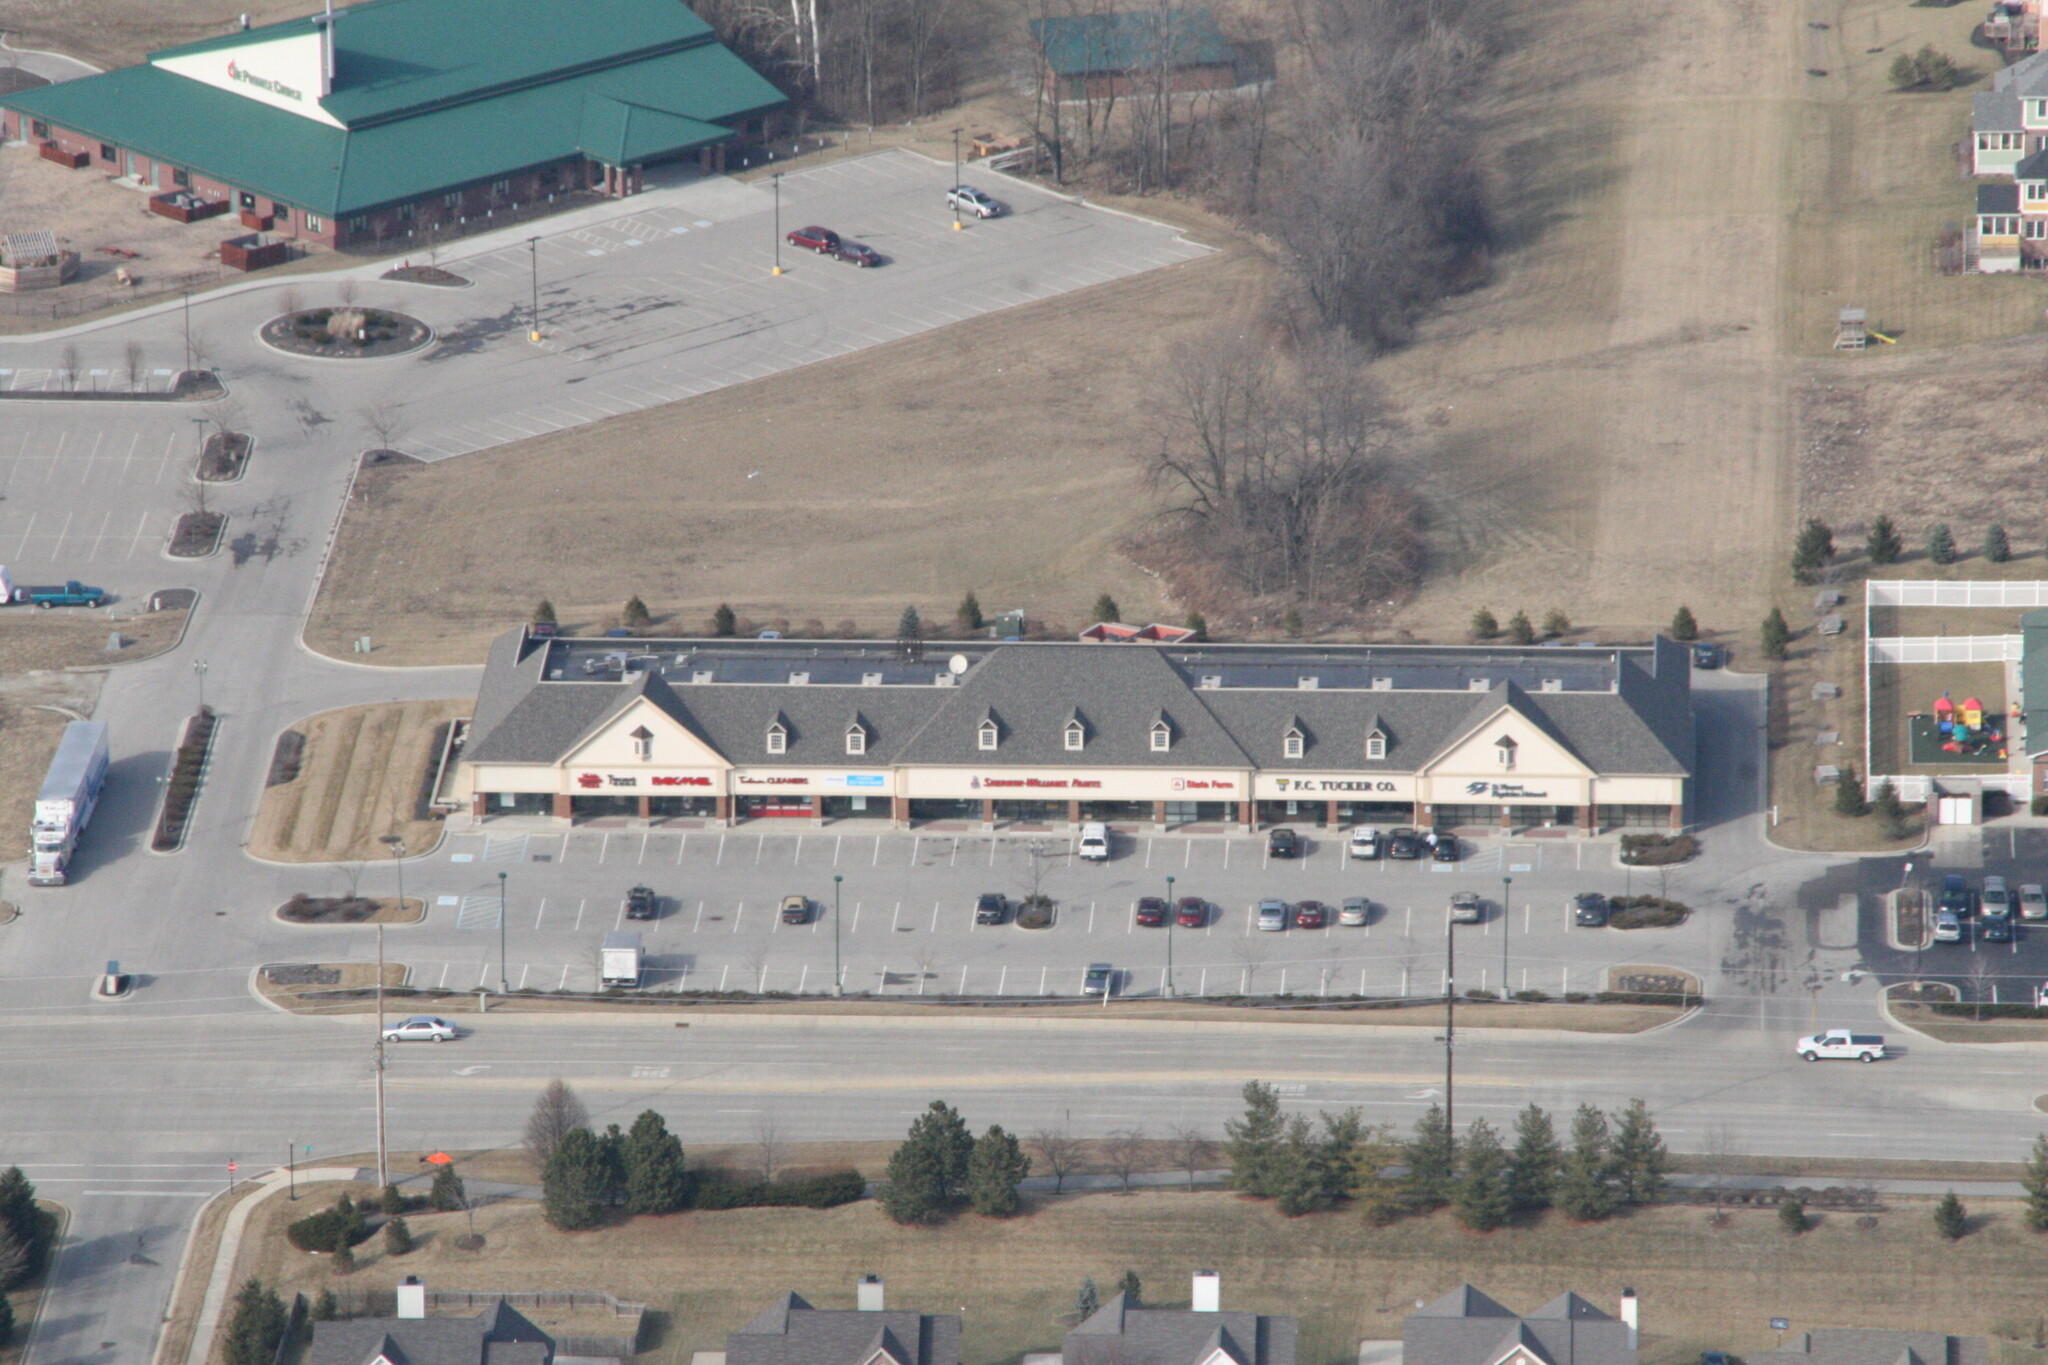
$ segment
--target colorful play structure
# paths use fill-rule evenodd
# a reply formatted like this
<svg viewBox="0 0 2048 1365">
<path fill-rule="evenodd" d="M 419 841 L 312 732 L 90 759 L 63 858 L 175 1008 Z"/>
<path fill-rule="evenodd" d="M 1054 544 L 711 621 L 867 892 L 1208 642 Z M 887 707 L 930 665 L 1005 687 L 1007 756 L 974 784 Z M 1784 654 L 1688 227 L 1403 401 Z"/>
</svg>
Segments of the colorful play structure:
<svg viewBox="0 0 2048 1365">
<path fill-rule="evenodd" d="M 1939 756 L 1914 754 L 1917 762 L 1940 762 L 1944 759 L 1970 761 L 2003 761 L 2007 758 L 2005 716 L 1989 711 L 1977 697 L 1971 696 L 1958 703 L 1946 691 L 1933 703 L 1931 727 L 1925 714 L 1912 716 L 1915 748 L 1931 747 L 1939 752 Z"/>
</svg>

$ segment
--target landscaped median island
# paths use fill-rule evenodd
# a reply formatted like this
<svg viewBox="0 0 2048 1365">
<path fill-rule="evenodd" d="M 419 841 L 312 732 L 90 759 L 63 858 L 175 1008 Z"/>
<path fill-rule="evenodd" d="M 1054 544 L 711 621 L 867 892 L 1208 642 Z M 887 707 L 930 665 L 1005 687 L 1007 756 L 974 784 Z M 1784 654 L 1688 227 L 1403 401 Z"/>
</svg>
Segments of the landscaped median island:
<svg viewBox="0 0 2048 1365">
<path fill-rule="evenodd" d="M 276 917 L 288 923 L 315 925 L 351 924 L 416 924 L 425 917 L 424 901 L 416 897 L 407 897 L 402 903 L 396 898 L 371 898 L 351 893 L 343 896 L 312 896 L 298 892 L 277 909 Z"/>
<path fill-rule="evenodd" d="M 175 756 L 172 771 L 163 790 L 163 800 L 151 846 L 156 852 L 173 852 L 182 847 L 193 807 L 198 798 L 217 720 L 212 708 L 202 705 L 187 723 Z"/>
<path fill-rule="evenodd" d="M 251 855 L 278 862 L 342 863 L 354 877 L 368 864 L 391 860 L 391 850 L 379 841 L 388 834 L 401 838 L 409 855 L 426 852 L 440 839 L 441 820 L 432 807 L 432 784 L 451 723 L 469 714 L 474 702 L 464 699 L 369 704 L 320 713 L 280 733 L 248 845 Z"/>
</svg>

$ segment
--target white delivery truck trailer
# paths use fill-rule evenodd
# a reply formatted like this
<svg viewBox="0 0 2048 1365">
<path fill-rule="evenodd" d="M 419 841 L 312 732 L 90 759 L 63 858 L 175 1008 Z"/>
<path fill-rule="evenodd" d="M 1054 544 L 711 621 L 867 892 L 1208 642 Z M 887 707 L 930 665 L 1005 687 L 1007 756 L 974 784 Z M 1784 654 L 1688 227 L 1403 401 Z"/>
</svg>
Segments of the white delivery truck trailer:
<svg viewBox="0 0 2048 1365">
<path fill-rule="evenodd" d="M 79 721 L 67 725 L 35 803 L 32 827 L 32 851 L 28 880 L 31 885 L 54 886 L 65 884 L 67 867 L 96 805 L 109 763 L 108 729 L 105 723 Z"/>
<path fill-rule="evenodd" d="M 611 932 L 604 937 L 600 955 L 600 987 L 638 987 L 642 971 L 642 936 L 636 932 Z"/>
</svg>

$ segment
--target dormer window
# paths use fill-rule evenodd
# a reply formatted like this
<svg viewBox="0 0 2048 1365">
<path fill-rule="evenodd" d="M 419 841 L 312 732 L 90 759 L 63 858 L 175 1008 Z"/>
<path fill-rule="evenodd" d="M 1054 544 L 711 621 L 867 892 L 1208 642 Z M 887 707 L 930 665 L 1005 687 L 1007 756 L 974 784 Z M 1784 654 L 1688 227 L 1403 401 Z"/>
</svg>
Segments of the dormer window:
<svg viewBox="0 0 2048 1365">
<path fill-rule="evenodd" d="M 1063 730 L 1065 751 L 1076 752 L 1083 750 L 1085 745 L 1085 726 L 1077 719 L 1068 722 Z"/>
<path fill-rule="evenodd" d="M 788 730 L 779 718 L 768 727 L 765 736 L 766 752 L 773 755 L 779 755 L 787 752 Z"/>
<path fill-rule="evenodd" d="M 1384 760 L 1387 755 L 1387 739 L 1384 732 L 1376 729 L 1369 734 L 1366 740 L 1366 759 L 1371 760 Z"/>
<path fill-rule="evenodd" d="M 643 761 L 651 760 L 653 733 L 644 726 L 639 726 L 629 735 L 632 741 L 634 758 Z"/>
<path fill-rule="evenodd" d="M 1291 727 L 1283 734 L 1283 756 L 1289 759 L 1299 759 L 1304 756 L 1305 746 L 1305 734 L 1297 727 Z"/>
<path fill-rule="evenodd" d="M 978 729 L 978 748 L 983 751 L 994 751 L 998 748 L 999 729 L 993 718 L 982 721 Z"/>
<path fill-rule="evenodd" d="M 1171 727 L 1169 722 L 1162 718 L 1153 723 L 1150 729 L 1150 750 L 1155 753 L 1169 751 L 1171 746 Z"/>
<path fill-rule="evenodd" d="M 865 726 L 858 721 L 848 727 L 845 738 L 845 752 L 849 755 L 865 755 L 868 735 Z"/>
<path fill-rule="evenodd" d="M 1504 735 L 1496 740 L 1495 745 L 1499 765 L 1503 771 L 1511 771 L 1515 768 L 1518 743 L 1510 736 Z"/>
</svg>

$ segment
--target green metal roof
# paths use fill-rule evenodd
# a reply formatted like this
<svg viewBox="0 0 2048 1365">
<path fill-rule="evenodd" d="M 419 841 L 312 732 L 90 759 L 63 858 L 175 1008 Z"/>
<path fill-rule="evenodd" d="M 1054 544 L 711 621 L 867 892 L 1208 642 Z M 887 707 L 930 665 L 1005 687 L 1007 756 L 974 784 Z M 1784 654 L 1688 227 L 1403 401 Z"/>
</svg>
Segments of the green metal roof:
<svg viewBox="0 0 2048 1365">
<path fill-rule="evenodd" d="M 2048 716 L 2048 610 L 2031 610 L 2021 615 L 2022 656 L 2020 663 L 2020 704 L 2022 712 L 2030 718 L 2035 715 Z M 2048 749 L 2048 743 L 2035 742 L 2029 729 L 2029 752 L 2039 754 Z"/>
<path fill-rule="evenodd" d="M 1232 63 L 1235 49 L 1222 35 L 1209 9 L 1193 8 L 1174 11 L 1143 11 L 1055 17 L 1032 21 L 1030 27 L 1055 74 L 1063 76 L 1125 72 L 1155 67 L 1163 54 L 1170 67 Z"/>
<path fill-rule="evenodd" d="M 697 35 L 683 48 L 519 86 L 401 116 L 339 129 L 146 64 L 0 97 L 2 105 L 334 219 L 582 153 L 619 166 L 730 138 L 718 123 L 782 104 L 781 93 L 721 44 Z M 463 12 L 539 9 L 536 0 L 371 0 L 347 12 L 445 9 Z M 686 26 L 696 35 L 702 23 L 674 0 L 593 0 L 602 7 L 663 12 L 671 31 Z M 477 61 L 474 70 L 531 70 L 530 53 L 495 64 Z M 566 57 L 589 51 L 586 43 L 565 38 Z"/>
</svg>

